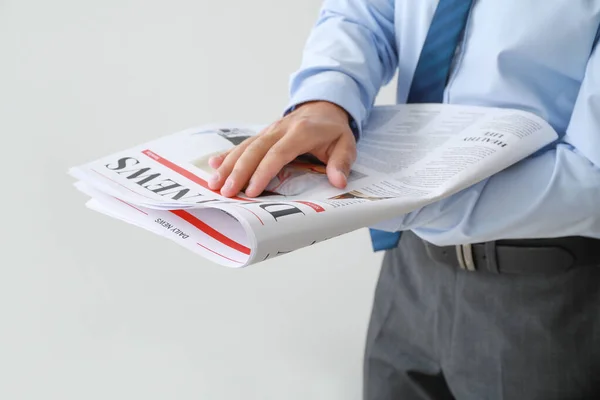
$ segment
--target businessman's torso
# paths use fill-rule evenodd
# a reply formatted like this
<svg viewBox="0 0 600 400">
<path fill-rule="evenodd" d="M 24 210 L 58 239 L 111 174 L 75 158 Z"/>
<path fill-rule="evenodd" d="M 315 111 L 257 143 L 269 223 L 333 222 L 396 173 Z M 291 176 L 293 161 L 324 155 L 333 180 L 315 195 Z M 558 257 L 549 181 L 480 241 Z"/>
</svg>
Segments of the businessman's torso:
<svg viewBox="0 0 600 400">
<path fill-rule="evenodd" d="M 558 130 L 564 132 L 568 125 L 586 69 L 600 23 L 600 0 L 475 0 L 464 33 L 464 39 L 457 50 L 445 97 L 445 102 L 515 107 L 533 111 L 547 119 Z M 398 102 L 405 101 L 416 64 L 438 1 L 434 0 L 395 0 L 396 37 L 399 62 Z"/>
</svg>

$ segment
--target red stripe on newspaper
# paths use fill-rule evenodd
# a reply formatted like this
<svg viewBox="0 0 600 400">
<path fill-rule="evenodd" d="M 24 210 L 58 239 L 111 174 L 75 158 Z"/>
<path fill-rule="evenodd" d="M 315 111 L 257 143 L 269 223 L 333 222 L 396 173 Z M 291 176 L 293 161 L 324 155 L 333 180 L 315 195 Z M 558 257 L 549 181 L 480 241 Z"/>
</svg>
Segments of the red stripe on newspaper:
<svg viewBox="0 0 600 400">
<path fill-rule="evenodd" d="M 198 184 L 204 188 L 218 194 L 218 192 L 210 189 L 207 182 L 203 179 L 195 175 L 189 171 L 160 156 L 150 150 L 143 150 L 142 153 L 152 159 L 164 166 L 168 168 L 190 180 Z M 232 199 L 246 201 L 254 201 L 248 199 L 237 197 L 232 197 Z"/>
<path fill-rule="evenodd" d="M 181 218 L 203 232 L 209 236 L 225 245 L 242 253 L 248 255 L 250 255 L 251 250 L 247 247 L 229 238 L 195 217 L 191 214 L 183 210 L 170 210 L 169 212 Z"/>
<path fill-rule="evenodd" d="M 310 207 L 318 213 L 320 213 L 326 211 L 324 208 L 319 205 L 310 202 L 302 201 L 297 201 L 295 202 L 300 203 Z"/>
<path fill-rule="evenodd" d="M 244 263 L 230 258 L 215 251 L 199 243 L 196 244 L 212 253 L 228 260 L 237 263 L 242 264 Z"/>
<path fill-rule="evenodd" d="M 146 212 L 132 205 L 131 204 L 120 199 L 115 197 L 113 197 L 113 198 L 126 205 L 127 205 L 132 208 L 146 215 L 149 215 Z"/>
</svg>

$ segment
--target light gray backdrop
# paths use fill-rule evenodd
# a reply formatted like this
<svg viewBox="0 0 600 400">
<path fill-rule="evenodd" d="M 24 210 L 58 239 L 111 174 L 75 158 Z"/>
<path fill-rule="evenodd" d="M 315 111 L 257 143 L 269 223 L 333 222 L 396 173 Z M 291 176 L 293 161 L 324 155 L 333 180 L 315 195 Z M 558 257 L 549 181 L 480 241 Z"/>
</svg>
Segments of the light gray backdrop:
<svg viewBox="0 0 600 400">
<path fill-rule="evenodd" d="M 287 100 L 288 77 L 299 65 L 302 47 L 320 6 L 319 0 L 100 0 L 0 0 L 0 131 L 1 135 L 0 304 L 0 399 L 80 400 L 107 399 L 308 400 L 360 400 L 363 341 L 380 257 L 371 253 L 366 229 L 248 269 L 234 271 L 213 265 L 165 240 L 87 210 L 66 173 L 67 167 L 191 126 L 218 121 L 269 122 L 280 114 Z M 387 87 L 378 101 L 390 102 L 394 95 Z"/>
</svg>

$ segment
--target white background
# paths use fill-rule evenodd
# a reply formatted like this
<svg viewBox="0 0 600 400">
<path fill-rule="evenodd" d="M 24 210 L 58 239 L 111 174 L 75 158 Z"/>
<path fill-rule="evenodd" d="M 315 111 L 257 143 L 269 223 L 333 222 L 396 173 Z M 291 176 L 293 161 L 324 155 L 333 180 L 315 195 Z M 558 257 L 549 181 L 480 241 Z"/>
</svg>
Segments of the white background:
<svg viewBox="0 0 600 400">
<path fill-rule="evenodd" d="M 234 271 L 213 265 L 164 240 L 87 210 L 66 173 L 68 167 L 191 126 L 209 122 L 230 121 L 266 123 L 279 116 L 288 99 L 288 76 L 299 66 L 303 43 L 317 15 L 319 0 L 102 0 L 0 0 L 0 117 L 2 181 L 0 247 L 0 399 L 78 399 L 207 399 L 212 400 L 321 399 L 360 400 L 363 344 L 380 257 L 371 252 L 366 229 L 245 270 Z M 391 102 L 394 95 L 388 87 L 378 101 Z"/>
</svg>

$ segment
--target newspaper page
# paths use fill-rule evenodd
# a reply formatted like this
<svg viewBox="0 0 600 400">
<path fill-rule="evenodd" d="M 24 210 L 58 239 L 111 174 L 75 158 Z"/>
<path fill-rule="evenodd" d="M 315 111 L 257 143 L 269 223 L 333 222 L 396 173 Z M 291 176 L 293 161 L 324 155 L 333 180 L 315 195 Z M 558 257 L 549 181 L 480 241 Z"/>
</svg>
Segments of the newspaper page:
<svg viewBox="0 0 600 400">
<path fill-rule="evenodd" d="M 72 169 L 69 173 L 79 180 L 77 188 L 93 198 L 87 205 L 92 209 L 133 224 L 170 239 L 214 262 L 233 267 L 242 267 L 272 258 L 412 211 L 462 190 L 514 164 L 557 139 L 557 133 L 541 118 L 523 111 L 494 108 L 431 104 L 374 107 L 358 145 L 358 157 L 344 190 L 336 189 L 328 183 L 324 165 L 308 156 L 300 157 L 281 170 L 260 198 L 246 198 L 242 192 L 236 198 L 225 198 L 208 188 L 207 181 L 212 172 L 207 159 L 226 150 L 261 131 L 262 127 L 253 125 L 221 124 L 186 130 Z"/>
</svg>

